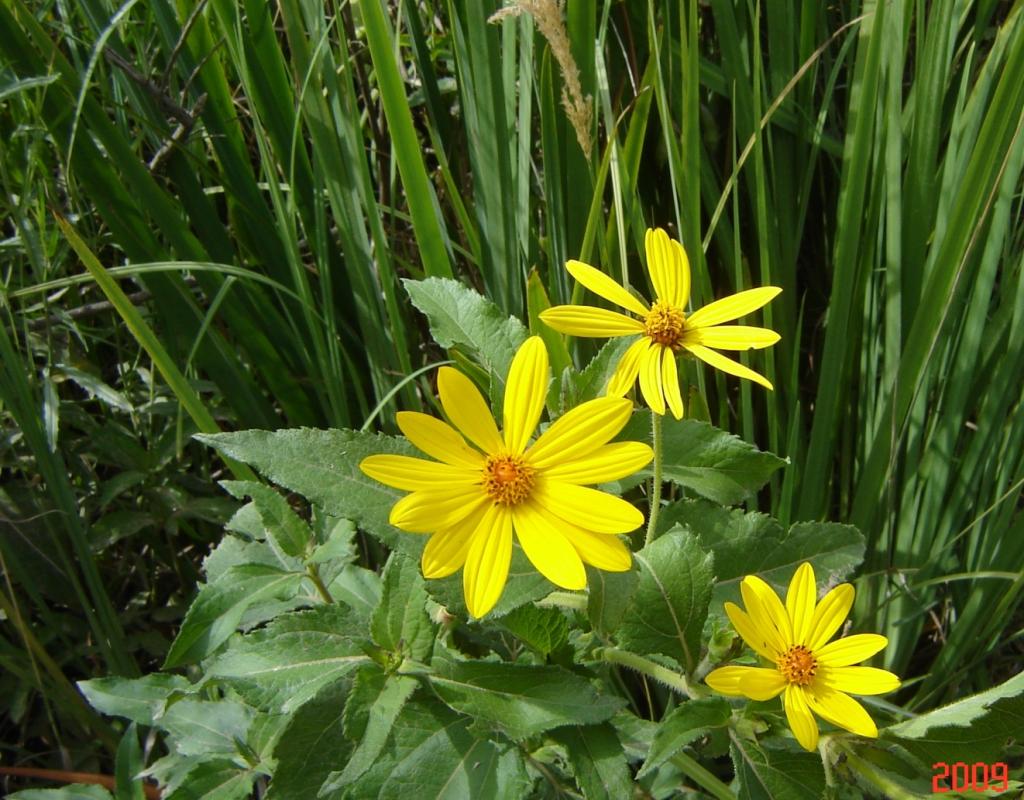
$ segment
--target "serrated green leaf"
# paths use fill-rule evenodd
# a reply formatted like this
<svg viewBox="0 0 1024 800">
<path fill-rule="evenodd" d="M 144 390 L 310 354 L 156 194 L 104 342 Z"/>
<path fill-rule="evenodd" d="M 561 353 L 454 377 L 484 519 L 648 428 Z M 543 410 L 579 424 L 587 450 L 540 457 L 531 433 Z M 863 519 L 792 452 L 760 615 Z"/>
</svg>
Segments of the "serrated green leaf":
<svg viewBox="0 0 1024 800">
<path fill-rule="evenodd" d="M 565 745 L 569 762 L 573 769 L 577 784 L 587 800 L 616 800 L 633 797 L 633 782 L 623 748 L 610 724 L 606 724 L 560 728 L 552 732 L 551 737 Z"/>
<path fill-rule="evenodd" d="M 491 723 L 505 732 L 511 738 L 517 740 L 563 725 L 595 724 L 608 719 L 622 704 L 621 699 L 601 695 L 585 680 L 559 667 L 485 662 L 450 662 L 441 664 L 438 673 L 428 679 L 441 700 L 457 711 Z"/>
<path fill-rule="evenodd" d="M 515 353 L 528 336 L 527 330 L 517 318 L 505 315 L 494 303 L 458 281 L 442 278 L 430 278 L 420 281 L 405 279 L 403 283 L 414 306 L 427 316 L 432 336 L 438 344 L 445 348 L 459 347 L 476 354 L 480 362 L 502 386 Z"/>
<path fill-rule="evenodd" d="M 218 581 L 201 587 L 199 593 L 187 612 L 178 635 L 172 644 L 164 663 L 165 670 L 202 659 L 216 650 L 235 631 L 247 608 L 262 601 L 294 595 L 301 586 L 304 576 L 261 564 L 248 564 L 230 567 Z"/>
<path fill-rule="evenodd" d="M 245 742 L 256 712 L 250 707 L 234 700 L 218 700 L 214 701 L 185 698 L 169 705 L 164 714 L 153 723 L 168 733 L 171 745 L 176 752 L 183 756 L 204 758 L 213 755 L 233 756 L 239 753 L 238 742 Z"/>
<path fill-rule="evenodd" d="M 113 800 L 113 797 L 109 791 L 101 786 L 77 783 L 54 789 L 29 789 L 18 791 L 8 795 L 9 800 Z"/>
<path fill-rule="evenodd" d="M 374 610 L 379 604 L 382 592 L 382 587 L 380 577 L 377 573 L 350 563 L 341 572 L 328 586 L 328 590 L 332 597 L 344 603 L 367 622 Z"/>
<path fill-rule="evenodd" d="M 812 564 L 819 584 L 833 585 L 847 578 L 863 560 L 864 538 L 854 526 L 831 523 L 808 522 L 795 524 L 786 532 L 775 519 L 759 513 L 745 513 L 738 509 L 725 509 L 705 501 L 687 500 L 665 507 L 661 520 L 667 526 L 679 524 L 687 527 L 698 535 L 701 545 L 714 554 L 716 578 L 711 613 L 724 618 L 723 602 L 740 602 L 739 583 L 745 575 L 756 574 L 782 593 L 800 563 L 807 561 Z"/>
<path fill-rule="evenodd" d="M 615 337 L 605 343 L 584 369 L 577 373 L 570 373 L 568 380 L 562 381 L 562 408 L 563 412 L 586 401 L 602 396 L 607 385 L 614 373 L 622 356 L 631 344 L 635 341 L 636 337 Z M 650 437 L 650 421 L 648 416 L 646 431 L 640 441 L 647 441 Z"/>
<path fill-rule="evenodd" d="M 393 553 L 386 565 L 383 576 L 383 591 L 380 602 L 373 614 L 370 628 L 373 639 L 378 645 L 390 651 L 406 654 L 416 660 L 422 660 L 431 652 L 434 635 L 434 628 L 426 612 L 427 595 L 417 562 L 399 553 Z"/>
<path fill-rule="evenodd" d="M 296 711 L 279 739 L 273 753 L 277 763 L 266 800 L 310 800 L 315 797 L 333 767 L 347 761 L 354 746 L 343 733 L 342 716 L 350 682 L 343 678 L 321 688 L 316 695 Z"/>
<path fill-rule="evenodd" d="M 380 692 L 369 709 L 362 739 L 343 769 L 329 773 L 321 791 L 322 795 L 345 787 L 358 779 L 369 770 L 383 750 L 391 734 L 392 728 L 402 708 L 419 685 L 417 680 L 409 676 L 391 675 L 386 679 Z"/>
<path fill-rule="evenodd" d="M 242 800 L 250 796 L 257 773 L 251 769 L 242 767 L 231 760 L 221 758 L 189 763 L 186 768 L 178 771 L 162 790 L 162 800 Z"/>
<path fill-rule="evenodd" d="M 524 605 L 499 618 L 498 624 L 545 657 L 567 641 L 569 633 L 569 623 L 564 613 L 556 608 L 542 608 L 532 605 Z"/>
<path fill-rule="evenodd" d="M 322 687 L 339 679 L 370 660 L 361 649 L 366 637 L 365 624 L 347 608 L 327 605 L 278 617 L 263 628 L 231 640 L 228 649 L 215 658 L 207 669 L 208 676 L 228 683 L 249 703 L 258 708 L 290 713 L 318 693 Z"/>
<path fill-rule="evenodd" d="M 733 505 L 748 499 L 766 483 L 772 474 L 788 462 L 773 454 L 762 451 L 736 436 L 719 429 L 705 422 L 687 418 L 678 421 L 667 415 L 663 421 L 663 479 L 672 481 L 722 505 Z M 622 432 L 618 435 L 617 440 L 649 441 L 651 428 L 650 410 L 636 411 Z M 648 477 L 653 473 L 649 465 L 640 475 Z"/>
<path fill-rule="evenodd" d="M 742 800 L 820 800 L 825 788 L 825 778 L 820 755 L 814 753 L 800 752 L 792 748 L 763 746 L 750 740 L 735 738 L 731 750 L 731 755 L 739 786 L 738 797 Z"/>
<path fill-rule="evenodd" d="M 110 677 L 79 681 L 77 685 L 91 705 L 100 712 L 108 715 L 124 717 L 138 724 L 150 726 L 161 713 L 165 704 L 172 695 L 189 692 L 192 686 L 187 679 L 178 675 L 153 673 L 139 678 Z"/>
<path fill-rule="evenodd" d="M 731 708 L 725 700 L 719 697 L 709 697 L 683 702 L 662 719 L 655 734 L 649 753 L 642 767 L 638 773 L 638 777 L 642 777 L 666 762 L 680 749 L 705 735 L 713 728 L 727 725 L 731 716 Z"/>
<path fill-rule="evenodd" d="M 629 571 L 617 573 L 606 572 L 587 566 L 589 593 L 587 611 L 590 622 L 594 630 L 603 637 L 608 637 L 614 634 L 623 619 L 639 580 L 639 573 L 635 567 Z"/>
<path fill-rule="evenodd" d="M 929 767 L 936 761 L 992 762 L 1004 760 L 1009 740 L 1024 741 L 1024 673 L 1020 673 L 1004 683 L 982 692 L 884 729 L 881 733 L 883 739 L 895 741 Z"/>
<path fill-rule="evenodd" d="M 357 465 L 367 456 L 375 454 L 421 455 L 404 439 L 357 431 L 298 428 L 271 432 L 256 430 L 198 436 L 199 440 L 215 448 L 218 452 L 249 464 L 270 481 L 300 494 L 333 516 L 349 519 L 390 547 L 418 557 L 423 547 L 423 537 L 404 533 L 388 524 L 389 509 L 403 494 L 379 483 L 360 472 Z"/>
<path fill-rule="evenodd" d="M 347 519 L 338 519 L 331 528 L 326 540 L 315 548 L 308 559 L 310 563 L 318 564 L 336 560 L 349 561 L 355 556 L 355 549 L 352 541 L 357 531 L 353 522 Z"/>
<path fill-rule="evenodd" d="M 219 484 L 234 497 L 238 499 L 250 496 L 267 535 L 271 542 L 287 556 L 296 557 L 303 555 L 312 542 L 312 533 L 307 525 L 290 507 L 284 497 L 272 488 L 256 482 L 248 481 L 225 481 Z"/>
<path fill-rule="evenodd" d="M 660 653 L 676 660 L 688 672 L 693 670 L 699 660 L 701 631 L 707 615 L 713 581 L 713 555 L 700 547 L 694 535 L 681 531 L 670 531 L 634 555 L 640 567 L 639 581 L 630 606 L 619 627 L 617 636 L 621 646 L 640 654 Z"/>
</svg>

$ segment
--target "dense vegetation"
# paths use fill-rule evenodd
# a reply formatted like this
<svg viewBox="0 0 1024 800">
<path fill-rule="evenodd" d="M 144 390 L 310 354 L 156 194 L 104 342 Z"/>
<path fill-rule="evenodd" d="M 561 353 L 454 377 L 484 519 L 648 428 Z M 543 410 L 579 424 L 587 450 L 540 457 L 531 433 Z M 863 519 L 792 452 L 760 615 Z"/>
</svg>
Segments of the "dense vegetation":
<svg viewBox="0 0 1024 800">
<path fill-rule="evenodd" d="M 198 433 L 305 427 L 395 432 L 396 410 L 437 412 L 433 380 L 438 364 L 453 362 L 486 387 L 491 367 L 412 303 L 402 279 L 455 278 L 546 339 L 555 375 L 590 363 L 602 343 L 556 335 L 537 321 L 546 307 L 585 298 L 563 267 L 578 258 L 647 293 L 642 246 L 647 227 L 665 227 L 689 253 L 696 305 L 759 284 L 784 289 L 761 317 L 782 342 L 748 361 L 774 381 L 773 393 L 683 360 L 697 416 L 789 461 L 745 505 L 790 524 L 825 520 L 857 526 L 866 545 L 857 584 L 856 627 L 888 636 L 883 665 L 905 680 L 892 702 L 913 715 L 993 687 L 1019 672 L 1024 552 L 1024 182 L 1024 3 L 999 0 L 847 3 L 621 2 L 524 0 L 497 20 L 494 0 L 311 2 L 0 0 L 0 298 L 0 571 L 0 766 L 111 773 L 124 728 L 86 703 L 75 682 L 103 676 L 135 677 L 161 668 L 203 576 L 202 563 L 247 495 L 227 496 L 217 480 L 255 481 L 253 470 L 192 437 Z M 389 550 L 363 531 L 352 538 L 352 565 L 382 571 Z M 652 720 L 666 709 L 661 695 L 646 700 Z M 154 733 L 136 759 L 160 748 Z"/>
</svg>

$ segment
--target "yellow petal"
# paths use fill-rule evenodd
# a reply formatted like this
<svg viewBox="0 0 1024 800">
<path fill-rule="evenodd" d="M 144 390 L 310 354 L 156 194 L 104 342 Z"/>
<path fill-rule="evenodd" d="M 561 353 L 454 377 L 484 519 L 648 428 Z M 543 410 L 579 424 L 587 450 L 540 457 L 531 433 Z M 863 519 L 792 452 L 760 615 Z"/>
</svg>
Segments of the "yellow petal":
<svg viewBox="0 0 1024 800">
<path fill-rule="evenodd" d="M 650 347 L 641 356 L 639 373 L 641 392 L 646 403 L 654 413 L 663 415 L 665 411 L 665 403 L 662 388 L 662 376 L 661 359 L 663 346 L 652 341 Z"/>
<path fill-rule="evenodd" d="M 438 375 L 438 388 L 441 402 L 446 414 L 458 430 L 486 453 L 494 454 L 503 450 L 504 444 L 488 407 L 482 396 L 470 379 L 455 369 L 446 366 L 440 368 Z"/>
<path fill-rule="evenodd" d="M 545 404 L 548 383 L 550 378 L 548 355 L 542 339 L 538 336 L 532 336 L 518 350 L 509 369 L 503 404 L 504 432 L 505 445 L 512 454 L 522 454 L 530 437 L 536 428 Z"/>
<path fill-rule="evenodd" d="M 860 695 L 874 695 L 883 694 L 896 690 L 900 685 L 900 679 L 894 674 L 886 670 L 869 667 L 857 666 L 844 666 L 840 667 L 825 667 L 819 673 L 819 680 L 825 685 L 837 691 Z"/>
<path fill-rule="evenodd" d="M 791 624 L 787 611 L 773 589 L 756 575 L 745 576 L 741 583 L 741 591 L 747 611 L 753 621 L 760 627 L 765 627 L 776 631 L 780 640 L 784 643 L 783 650 L 794 643 Z"/>
<path fill-rule="evenodd" d="M 766 328 L 746 326 L 736 326 L 725 325 L 716 327 L 696 328 L 688 328 L 684 331 L 683 344 L 696 344 L 718 349 L 733 350 L 760 349 L 773 345 L 779 341 L 781 337 L 777 332 Z"/>
<path fill-rule="evenodd" d="M 560 462 L 545 470 L 545 474 L 548 479 L 578 484 L 597 484 L 616 480 L 634 474 L 653 460 L 653 450 L 646 444 L 638 442 L 617 442 L 606 445 L 579 459 L 566 462 Z"/>
<path fill-rule="evenodd" d="M 691 327 L 709 327 L 737 319 L 763 306 L 769 302 L 781 292 L 781 288 L 769 286 L 746 290 L 711 303 L 694 312 L 687 320 L 687 325 Z"/>
<path fill-rule="evenodd" d="M 592 533 L 577 526 L 567 525 L 563 531 L 584 562 L 602 570 L 613 572 L 621 572 L 629 570 L 632 565 L 632 555 L 628 547 L 615 535 Z"/>
<path fill-rule="evenodd" d="M 786 603 L 786 609 L 791 621 L 793 630 L 793 643 L 806 645 L 816 602 L 816 584 L 812 565 L 808 562 L 804 562 L 797 569 L 791 581 L 787 592 Z"/>
<path fill-rule="evenodd" d="M 632 413 L 632 403 L 628 399 L 613 397 L 604 397 L 588 401 L 573 408 L 553 423 L 548 428 L 534 443 L 526 455 L 528 462 L 537 469 L 544 469 L 564 462 L 583 458 L 604 445 L 621 431 L 628 421 Z"/>
<path fill-rule="evenodd" d="M 781 641 L 777 631 L 773 628 L 765 629 L 756 624 L 750 616 L 738 606 L 730 602 L 724 604 L 726 613 L 736 630 L 749 647 L 764 658 L 775 662 L 782 651 L 786 649 L 785 643 Z"/>
<path fill-rule="evenodd" d="M 512 546 L 512 519 L 508 507 L 491 503 L 472 537 L 463 573 L 464 594 L 467 607 L 472 617 L 481 618 L 493 608 L 503 591 L 510 565 Z"/>
<path fill-rule="evenodd" d="M 806 642 L 807 646 L 817 654 L 819 650 L 836 632 L 846 619 L 854 599 L 854 587 L 850 584 L 841 584 L 828 592 L 816 606 L 810 625 L 810 630 Z"/>
<path fill-rule="evenodd" d="M 548 511 L 563 519 L 596 533 L 628 533 L 642 525 L 644 520 L 643 513 L 625 500 L 591 488 L 545 479 L 537 482 L 532 491 L 532 497 Z"/>
<path fill-rule="evenodd" d="M 458 432 L 445 422 L 420 412 L 400 411 L 396 417 L 398 426 L 411 443 L 424 453 L 449 464 L 479 469 L 483 466 L 484 458 L 480 453 L 469 446 Z"/>
<path fill-rule="evenodd" d="M 423 577 L 429 579 L 439 579 L 452 574 L 462 567 L 466 560 L 473 533 L 479 525 L 489 506 L 485 504 L 479 504 L 473 512 L 460 522 L 451 528 L 435 533 L 429 537 L 421 558 Z"/>
<path fill-rule="evenodd" d="M 711 366 L 726 373 L 751 380 L 770 390 L 774 389 L 771 382 L 759 374 L 740 363 L 702 345 L 684 343 L 684 347 L 695 356 Z"/>
<path fill-rule="evenodd" d="M 705 683 L 715 691 L 721 694 L 729 696 L 744 696 L 740 687 L 743 674 L 747 671 L 755 668 L 742 666 L 726 666 L 714 670 L 705 677 Z"/>
<path fill-rule="evenodd" d="M 406 491 L 450 489 L 459 486 L 470 487 L 481 482 L 481 470 L 461 467 L 399 455 L 381 454 L 367 457 L 359 464 L 359 468 L 367 475 L 384 484 Z"/>
<path fill-rule="evenodd" d="M 526 502 L 512 508 L 513 525 L 519 542 L 528 558 L 541 574 L 556 585 L 569 590 L 579 590 L 585 588 L 587 579 L 583 564 L 575 548 L 559 529 L 558 523 L 533 503 Z"/>
<path fill-rule="evenodd" d="M 682 419 L 684 412 L 680 390 L 675 357 L 675 353 L 669 348 L 663 348 L 662 363 L 662 383 L 667 404 L 676 419 Z"/>
<path fill-rule="evenodd" d="M 417 491 L 398 500 L 392 508 L 389 517 L 390 524 L 409 532 L 430 533 L 452 527 L 467 516 L 488 498 L 479 490 L 460 489 L 445 491 Z"/>
<path fill-rule="evenodd" d="M 858 634 L 839 639 L 823 646 L 812 646 L 815 657 L 822 663 L 832 667 L 844 667 L 858 663 L 872 656 L 884 648 L 887 644 L 887 637 L 877 634 Z M 845 610 L 842 615 L 842 620 L 846 617 Z"/>
<path fill-rule="evenodd" d="M 646 316 L 649 310 L 644 304 L 606 274 L 582 262 L 570 259 L 566 264 L 567 271 L 582 285 L 601 297 L 642 317 Z"/>
<path fill-rule="evenodd" d="M 775 697 L 785 689 L 788 683 L 784 676 L 776 669 L 751 667 L 746 670 L 740 679 L 740 688 L 744 695 L 751 699 L 758 701 L 766 701 Z"/>
<path fill-rule="evenodd" d="M 550 327 L 560 332 L 576 336 L 589 337 L 611 337 L 644 332 L 644 326 L 642 322 L 614 311 L 594 307 L 570 305 L 554 306 L 540 313 L 540 319 Z"/>
<path fill-rule="evenodd" d="M 860 703 L 847 695 L 824 686 L 813 684 L 805 693 L 813 711 L 827 721 L 836 726 L 860 735 L 873 738 L 877 736 L 877 726 Z"/>
<path fill-rule="evenodd" d="M 783 703 L 789 725 L 799 743 L 805 750 L 812 751 L 816 748 L 819 734 L 817 723 L 809 709 L 805 689 L 794 684 L 790 684 L 786 689 Z"/>
<path fill-rule="evenodd" d="M 670 238 L 664 230 L 659 228 L 655 230 L 648 229 L 645 238 L 645 246 L 648 270 L 659 300 L 666 302 L 678 308 L 684 308 L 688 300 L 690 277 L 688 260 L 681 244 Z"/>
<path fill-rule="evenodd" d="M 607 387 L 607 394 L 620 397 L 624 396 L 632 387 L 637 377 L 641 362 L 641 358 L 650 345 L 650 340 L 646 337 L 641 337 L 631 344 L 621 358 Z"/>
</svg>

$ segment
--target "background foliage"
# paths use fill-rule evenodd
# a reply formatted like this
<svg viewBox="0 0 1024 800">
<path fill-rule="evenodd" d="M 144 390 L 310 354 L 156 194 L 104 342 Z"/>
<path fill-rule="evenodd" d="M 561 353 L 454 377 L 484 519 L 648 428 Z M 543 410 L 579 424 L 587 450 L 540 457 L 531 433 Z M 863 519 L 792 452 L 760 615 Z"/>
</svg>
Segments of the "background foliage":
<svg viewBox="0 0 1024 800">
<path fill-rule="evenodd" d="M 218 479 L 237 478 L 233 495 L 258 501 L 248 466 L 222 461 L 191 434 L 301 426 L 391 430 L 396 408 L 430 409 L 434 366 L 451 359 L 486 383 L 500 375 L 525 331 L 509 322 L 492 362 L 482 361 L 473 295 L 406 292 L 401 280 L 457 277 L 493 302 L 492 319 L 529 318 L 576 292 L 561 265 L 576 257 L 646 289 L 638 254 L 646 226 L 663 225 L 684 242 L 694 270 L 695 305 L 755 283 L 784 287 L 764 318 L 784 339 L 760 361 L 777 389 L 769 395 L 688 366 L 688 380 L 706 391 L 709 421 L 790 460 L 747 505 L 773 514 L 781 527 L 827 519 L 855 524 L 865 536 L 865 565 L 858 580 L 858 625 L 890 636 L 885 666 L 912 680 L 898 700 L 915 713 L 990 687 L 1017 672 L 1023 561 L 1024 315 L 1024 19 L 1020 2 L 752 3 L 569 2 L 564 11 L 568 47 L 591 119 L 568 114 L 561 101 L 566 44 L 543 37 L 531 13 L 488 24 L 495 2 L 133 2 L 0 0 L 0 202 L 3 208 L 0 398 L 3 416 L 0 629 L 4 747 L 18 764 L 110 772 L 114 753 L 135 751 L 81 699 L 73 681 L 96 676 L 134 676 L 185 657 L 170 646 L 200 579 L 200 563 L 241 504 L 218 488 Z M 345 589 L 374 608 L 371 585 L 387 554 L 375 538 L 357 535 Z M 596 345 L 548 338 L 555 369 L 590 363 Z M 585 395 L 601 369 L 555 383 L 565 403 Z"/>
</svg>

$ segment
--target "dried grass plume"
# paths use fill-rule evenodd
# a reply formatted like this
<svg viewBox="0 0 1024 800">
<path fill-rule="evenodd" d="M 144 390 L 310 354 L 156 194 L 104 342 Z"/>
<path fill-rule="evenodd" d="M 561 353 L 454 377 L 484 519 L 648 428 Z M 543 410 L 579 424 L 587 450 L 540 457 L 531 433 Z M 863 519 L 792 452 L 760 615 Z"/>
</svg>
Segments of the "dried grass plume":
<svg viewBox="0 0 1024 800">
<path fill-rule="evenodd" d="M 575 131 L 578 142 L 586 157 L 590 158 L 592 147 L 591 135 L 592 109 L 593 99 L 591 95 L 583 95 L 579 75 L 579 69 L 572 55 L 563 17 L 565 0 L 513 0 L 510 5 L 498 11 L 488 19 L 494 23 L 511 16 L 518 16 L 525 12 L 532 16 L 542 35 L 546 39 L 559 66 L 563 81 L 563 86 L 561 98 L 563 107 Z"/>
</svg>

